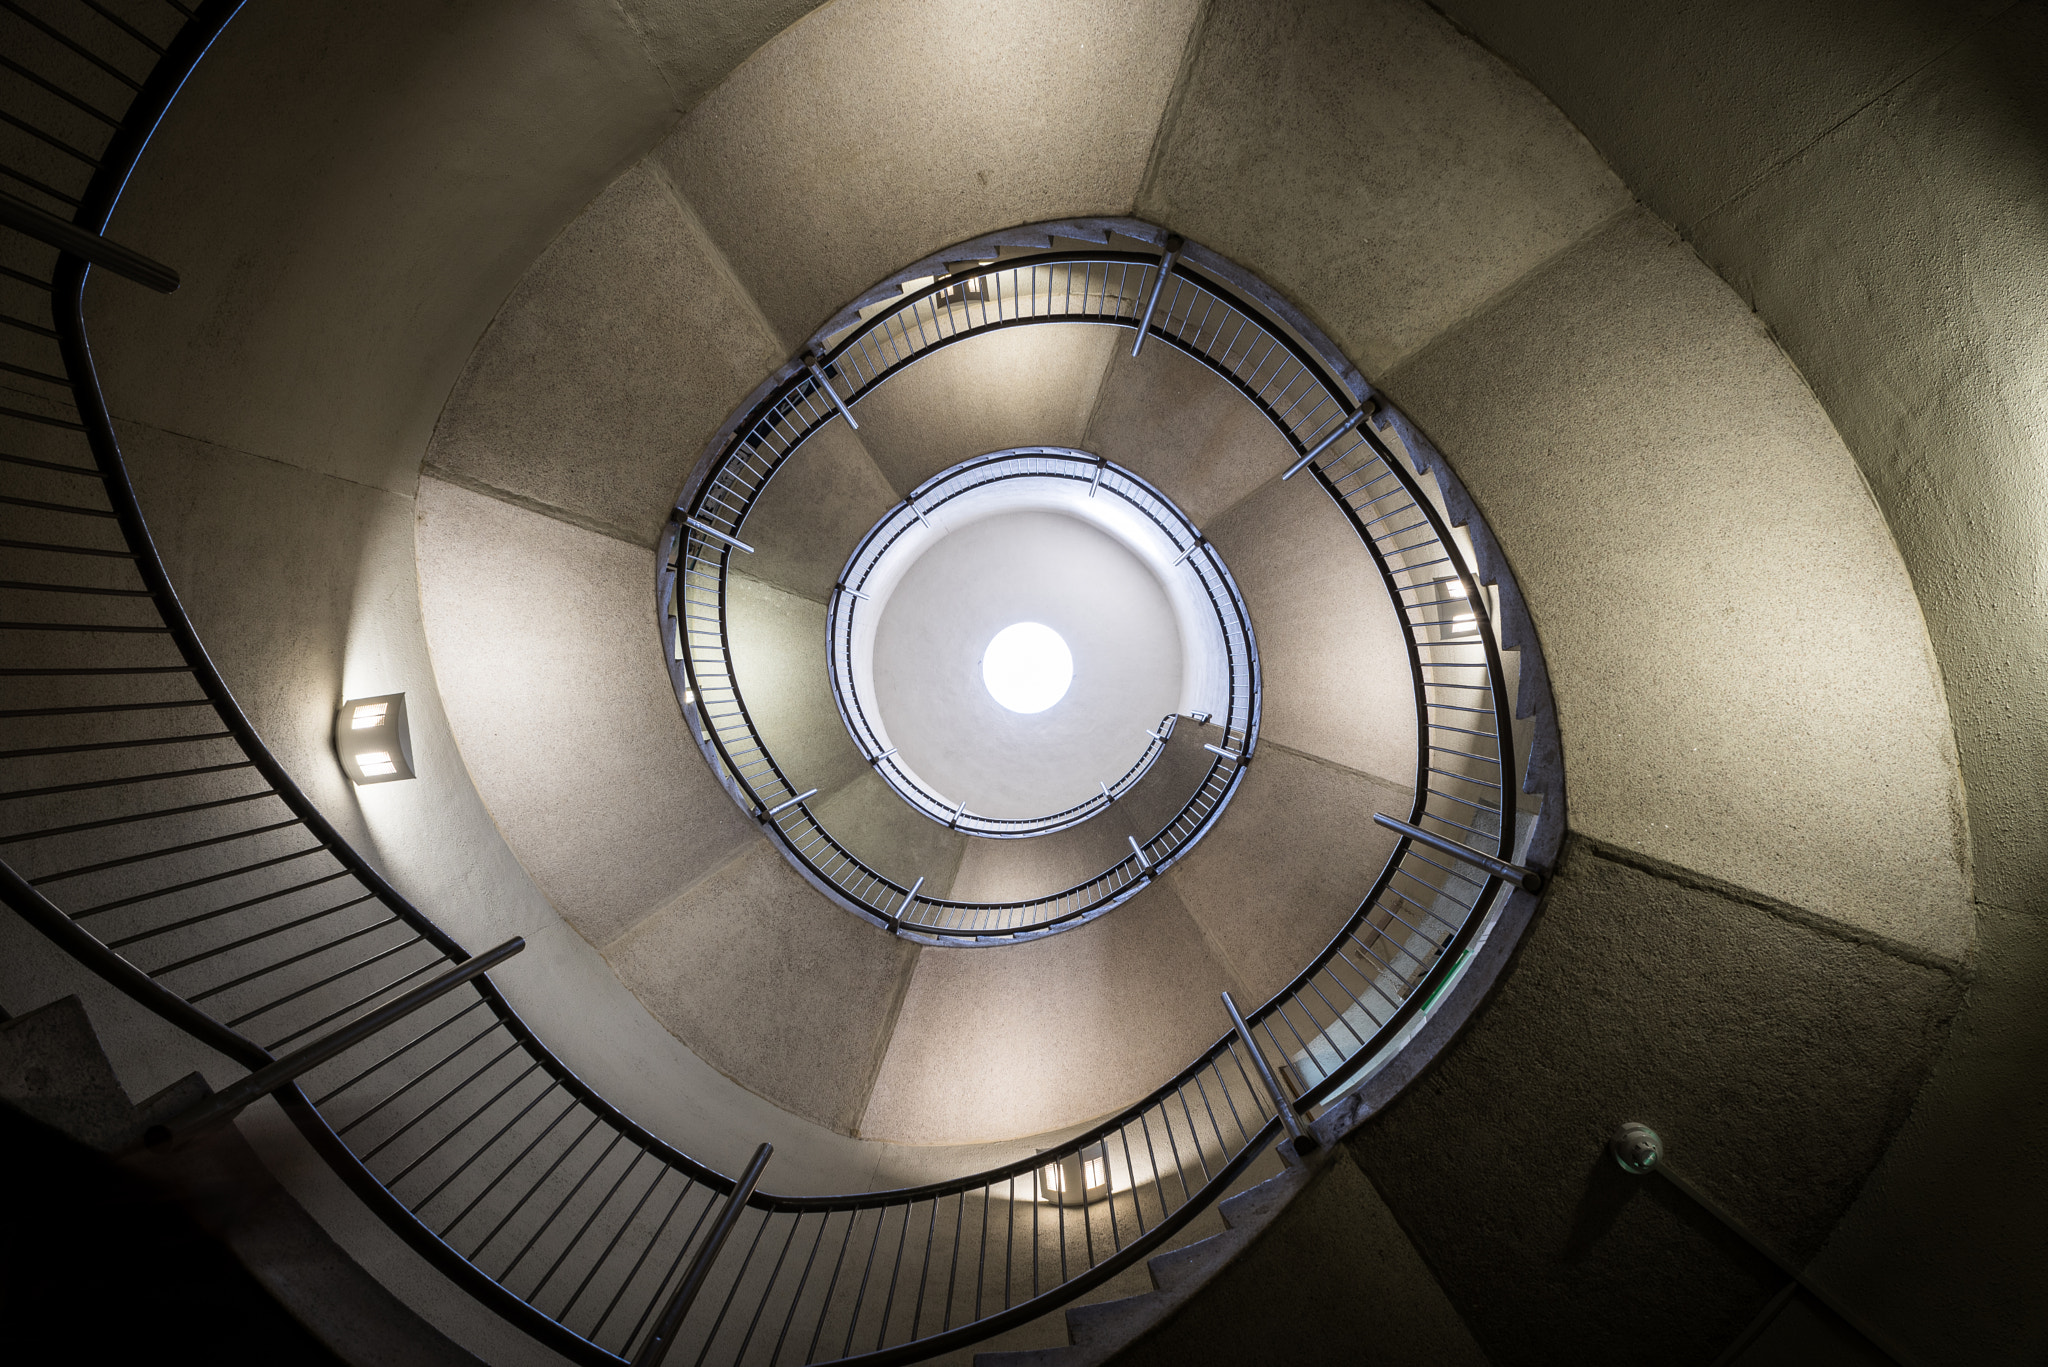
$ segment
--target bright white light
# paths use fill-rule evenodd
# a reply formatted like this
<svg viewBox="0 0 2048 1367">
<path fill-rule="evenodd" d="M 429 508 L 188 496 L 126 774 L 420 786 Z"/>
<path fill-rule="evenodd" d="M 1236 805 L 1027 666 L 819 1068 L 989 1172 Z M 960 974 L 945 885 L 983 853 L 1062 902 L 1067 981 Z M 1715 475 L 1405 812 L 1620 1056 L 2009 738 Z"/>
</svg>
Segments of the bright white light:
<svg viewBox="0 0 2048 1367">
<path fill-rule="evenodd" d="M 389 752 L 367 752 L 357 755 L 357 761 L 360 772 L 368 778 L 396 773 L 396 766 L 391 761 Z"/>
<path fill-rule="evenodd" d="M 999 631 L 986 648 L 982 663 L 985 686 L 998 703 L 1007 709 L 1022 714 L 1040 713 L 1060 701 L 1069 689 L 1073 674 L 1072 654 L 1063 639 L 1050 628 L 1035 622 L 1020 622 Z"/>
<path fill-rule="evenodd" d="M 380 702 L 358 706 L 353 713 L 351 729 L 365 729 L 380 726 L 384 723 L 389 704 Z"/>
</svg>

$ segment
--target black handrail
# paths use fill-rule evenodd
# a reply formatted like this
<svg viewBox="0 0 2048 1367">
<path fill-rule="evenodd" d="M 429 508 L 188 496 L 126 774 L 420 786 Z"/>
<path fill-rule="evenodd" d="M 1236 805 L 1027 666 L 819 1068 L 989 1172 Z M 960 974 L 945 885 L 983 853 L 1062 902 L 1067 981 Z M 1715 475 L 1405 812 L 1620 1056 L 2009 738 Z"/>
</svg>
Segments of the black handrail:
<svg viewBox="0 0 2048 1367">
<path fill-rule="evenodd" d="M 469 956 L 348 845 L 267 750 L 206 653 L 164 570 L 129 481 L 94 368 L 83 312 L 90 262 L 59 254 L 45 282 L 10 273 L 49 294 L 57 386 L 71 408 L 6 406 L 0 421 L 84 446 L 91 463 L 7 450 L 0 465 L 23 480 L 0 499 L 32 524 L 0 548 L 134 582 L 7 581 L 0 590 L 78 604 L 51 618 L 32 607 L 0 624 L 47 644 L 0 671 L 16 687 L 62 686 L 61 705 L 9 708 L 0 717 L 49 742 L 0 750 L 8 764 L 66 766 L 63 782 L 0 788 L 0 813 L 32 813 L 1 836 L 0 897 L 77 959 L 177 1027 L 258 1073 L 294 1042 L 363 1021 Z M 731 1230 L 746 1254 L 706 1265 L 704 1313 L 684 1320 L 688 1340 L 737 1361 L 782 1312 L 773 1354 L 794 1334 L 846 1361 L 909 1361 L 1023 1322 L 1104 1281 L 1159 1246 L 1238 1178 L 1283 1129 L 1275 1095 L 1252 1079 L 1266 1047 L 1320 1078 L 1288 1105 L 1304 1116 L 1431 1007 L 1496 908 L 1497 879 L 1468 883 L 1402 845 L 1351 923 L 1290 987 L 1245 1020 L 1264 1045 L 1234 1029 L 1150 1095 L 1045 1154 L 922 1188 L 811 1199 L 753 1192 Z M 481 974 L 273 1093 L 300 1131 L 392 1230 L 483 1303 L 577 1362 L 623 1363 L 702 1249 L 708 1218 L 737 1184 L 636 1125 L 557 1059 Z M 186 16 L 127 84 L 137 92 L 78 196 L 75 226 L 102 236 L 121 188 L 176 93 L 240 5 L 213 0 Z M 1512 725 L 1480 576 L 1494 583 L 1538 718 L 1537 752 L 1556 745 L 1533 634 L 1491 536 L 1470 523 L 1479 574 L 1447 550 L 1480 623 L 1482 662 L 1456 666 L 1416 664 L 1442 634 L 1427 618 L 1410 653 L 1423 717 L 1441 667 L 1483 669 L 1499 778 L 1512 760 Z M 1362 390 L 1325 340 L 1255 281 L 1190 243 L 1159 293 L 1166 312 L 1147 333 L 1186 350 L 1201 341 L 1182 290 L 1221 280 L 1275 321 L 1274 346 Z M 1421 505 L 1432 545 L 1449 548 L 1448 530 L 1408 469 L 1378 445 L 1362 456 L 1354 443 L 1315 468 L 1362 535 L 1398 604 L 1424 589 L 1413 544 L 1372 528 L 1346 486 L 1372 460 Z M 1437 457 L 1391 409 L 1387 421 L 1424 472 Z M 77 479 L 99 487 L 106 508 L 43 489 Z M 1462 490 L 1440 465 L 1436 481 L 1453 513 L 1468 516 Z M 1495 804 L 1493 840 L 1506 852 L 1515 836 L 1509 808 Z M 971 1226 L 982 1262 L 970 1292 L 961 1255 Z M 151 691 L 189 678 L 198 700 Z M 952 250 L 970 260 L 992 256 L 987 239 Z M 62 852 L 81 839 L 94 846 L 84 863 Z M 95 539 L 95 526 L 118 531 L 119 548 Z M 197 730 L 163 720 L 212 714 Z M 836 1235 L 839 1264 L 819 1261 Z"/>
</svg>

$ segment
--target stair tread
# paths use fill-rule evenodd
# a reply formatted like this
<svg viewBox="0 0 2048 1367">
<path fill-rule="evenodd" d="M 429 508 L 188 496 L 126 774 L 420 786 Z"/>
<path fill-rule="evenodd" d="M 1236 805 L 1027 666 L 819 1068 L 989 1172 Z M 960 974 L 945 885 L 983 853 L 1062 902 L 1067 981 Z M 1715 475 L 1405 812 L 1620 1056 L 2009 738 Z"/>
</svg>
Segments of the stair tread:
<svg viewBox="0 0 2048 1367">
<path fill-rule="evenodd" d="M 1155 1291 L 1098 1303 L 1069 1307 L 1064 1315 L 1073 1345 L 1087 1347 L 1117 1339 L 1129 1328 L 1150 1323 L 1156 1313 L 1171 1303 L 1169 1293 Z"/>
<path fill-rule="evenodd" d="M 1204 1239 L 1188 1246 L 1155 1256 L 1147 1264 L 1157 1290 L 1164 1292 L 1177 1290 L 1198 1280 L 1233 1255 L 1242 1244 L 1242 1239 L 1234 1239 L 1231 1231 Z"/>
<path fill-rule="evenodd" d="M 981 1353 L 974 1356 L 975 1367 L 1084 1367 L 1107 1360 L 1189 1299 L 1207 1281 L 1253 1241 L 1261 1227 L 1307 1184 L 1311 1174 L 1306 1168 L 1290 1168 L 1219 1204 L 1227 1230 L 1146 1260 L 1157 1290 L 1112 1300 L 1071 1306 L 1064 1313 L 1071 1346 Z"/>
</svg>

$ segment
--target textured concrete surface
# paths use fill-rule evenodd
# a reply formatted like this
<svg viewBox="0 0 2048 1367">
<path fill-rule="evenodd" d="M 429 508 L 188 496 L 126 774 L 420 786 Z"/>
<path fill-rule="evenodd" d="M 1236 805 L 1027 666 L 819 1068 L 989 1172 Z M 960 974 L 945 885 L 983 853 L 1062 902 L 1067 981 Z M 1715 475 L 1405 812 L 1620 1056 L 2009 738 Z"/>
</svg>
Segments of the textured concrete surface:
<svg viewBox="0 0 2048 1367">
<path fill-rule="evenodd" d="M 1823 1265 L 1866 1276 L 1866 1299 L 1921 1327 L 1929 1361 L 2020 1362 L 2038 1358 L 2043 1184 L 2024 1163 L 1975 1161 L 1984 1133 L 2030 1133 L 2041 1047 L 2041 827 L 2038 560 L 2039 308 L 2039 6 L 2010 6 L 1976 41 L 1953 43 L 1980 8 L 1508 7 L 1460 0 L 1447 8 L 1543 83 L 1655 207 L 1681 214 L 1711 263 L 1742 285 L 1814 385 L 1867 475 L 1923 595 L 1962 743 L 1982 900 L 1973 1001 L 1942 1082 Z M 406 16 L 488 15 L 492 41 L 444 25 L 419 42 L 379 22 L 398 12 L 251 11 L 218 55 L 158 144 L 185 159 L 149 166 L 117 229 L 187 270 L 187 291 L 142 310 L 107 296 L 101 361 L 159 423 L 400 489 L 483 322 L 555 230 L 645 145 L 578 137 L 626 96 L 670 105 L 693 78 L 670 64 L 663 97 L 590 9 L 406 9 Z M 1169 141 L 1148 207 L 1188 193 L 1185 228 L 1233 251 L 1296 295 L 1369 365 L 1461 313 L 1604 216 L 1619 193 L 1539 97 L 1502 79 L 1484 56 L 1457 55 L 1434 20 L 1360 25 L 1356 7 L 1309 19 L 1219 2 L 1182 137 Z M 926 29 L 929 11 L 893 17 L 809 109 L 769 127 L 742 113 L 739 85 L 765 91 L 770 61 L 699 113 L 700 181 L 728 189 L 719 241 L 755 249 L 751 280 L 774 280 L 794 317 L 817 316 L 913 252 L 985 227 L 1070 210 L 1068 186 L 1041 174 L 1042 200 L 993 155 L 982 187 L 964 150 L 1044 137 L 1038 106 L 1107 130 L 1098 110 L 1134 88 L 1098 80 L 1076 104 L 991 102 L 999 139 L 945 111 L 983 96 L 987 26 Z M 324 763 L 326 713 L 260 662 L 300 651 L 315 671 L 345 653 L 293 612 L 327 612 L 356 633 L 351 658 L 423 661 L 409 575 L 216 556 L 256 510 L 276 536 L 323 548 L 351 518 L 404 530 L 412 520 L 335 481 L 280 515 L 221 483 L 178 504 L 195 522 L 179 573 L 212 589 L 206 611 L 251 627 L 221 645 L 298 765 Z M 470 792 L 425 783 L 359 814 L 346 787 L 330 810 L 446 903 L 465 936 L 520 923 L 507 906 L 539 907 Z M 627 1050 L 558 1009 L 561 1040 L 608 1093 L 707 1116 L 740 1105 L 709 1081 L 650 1087 L 672 1058 Z M 1716 858 L 1793 867 L 1792 836 L 1738 826 L 1718 835 Z M 1844 735 L 1826 671 L 1791 683 L 1815 734 Z M 1439 43 L 1478 83 L 1413 91 L 1401 82 L 1446 71 L 1395 39 Z M 1568 425 L 1554 442 L 1524 447 L 1512 486 L 1582 440 Z M 342 155 L 310 157 L 300 110 L 337 128 Z M 692 24 L 634 12 L 656 58 Z M 1275 111 L 1269 59 L 1316 74 Z M 1816 633 L 1824 600 L 1801 610 L 1811 660 L 1825 663 L 1842 642 Z M 1885 838 L 1896 807 L 1889 785 L 1854 807 Z M 1607 388 L 1614 406 L 1689 403 L 1683 387 L 1647 394 Z M 853 26 L 879 6 L 842 4 L 798 27 Z M 212 453 L 235 480 L 263 481 L 261 459 Z M 1394 143 L 1423 143 L 1406 180 L 1383 169 Z M 1495 408 L 1518 423 L 1544 411 L 1556 389 Z M 1533 347 L 1573 356 L 1566 312 Z M 1587 592 L 1568 579 L 1534 606 L 1543 617 Z M 1034 32 L 1036 74 L 1073 55 Z M 428 862 L 413 843 L 432 830 L 462 833 Z M 860 47 L 818 41 L 811 72 Z M 228 93 L 256 91 L 269 116 L 248 119 Z M 1468 477 L 1484 450 L 1461 438 L 1451 455 Z M 1790 802 L 1769 770 L 1745 792 Z M 936 239 L 907 246 L 896 225 L 914 219 Z M 947 120 L 941 140 L 888 131 Z M 812 94 L 795 78 L 777 98 L 792 109 Z M 1198 196 L 1168 173 L 1199 161 Z M 871 73 L 909 71 L 912 97 Z M 846 152 L 863 143 L 892 159 L 881 167 Z M 1492 516 L 1514 501 L 1473 486 Z M 1438 243 L 1477 268 L 1440 268 Z M 1226 239 L 1256 231 L 1270 258 Z M 637 105 L 617 127 L 657 127 Z M 1551 374 L 1565 392 L 1582 378 L 1563 364 Z M 1484 123 L 1511 104 L 1530 122 Z M 283 584 L 286 611 L 256 605 Z M 1177 43 L 1146 46 L 1169 69 Z M 161 354 L 200 362 L 148 371 Z M 753 241 L 756 210 L 777 232 Z M 845 117 L 894 101 L 885 118 Z M 1755 488 L 1784 488 L 1775 465 Z"/>
<path fill-rule="evenodd" d="M 433 479 L 422 480 L 418 530 L 421 595 L 436 679 L 466 766 L 500 830 L 554 906 L 590 943 L 602 947 L 661 906 L 757 835 L 683 737 L 678 704 L 662 670 L 659 638 L 651 627 L 652 553 Z"/>
<path fill-rule="evenodd" d="M 901 499 L 869 455 L 861 438 L 841 423 L 831 423 L 809 439 L 796 456 L 778 468 L 739 532 L 757 550 L 743 561 L 749 576 L 822 603 L 828 601 L 839 575 L 860 539 Z"/>
<path fill-rule="evenodd" d="M 1228 1027 L 1218 994 L 1233 985 L 1205 948 L 1198 930 L 1169 887 L 1155 886 L 1116 911 L 1074 931 L 1002 949 L 923 949 L 860 1128 L 861 1135 L 909 1144 L 961 1143 L 1052 1129 L 1105 1115 L 1164 1081 Z"/>
<path fill-rule="evenodd" d="M 1365 898 L 1394 844 L 1393 834 L 1371 823 L 1374 811 L 1406 818 L 1413 790 L 1263 743 L 1231 803 L 1213 831 L 1166 876 L 1240 986 L 1246 1010 L 1280 990 L 1326 945 Z"/>
<path fill-rule="evenodd" d="M 2048 933 L 2040 916 L 2048 881 L 2048 804 L 2038 777 L 2048 763 L 2048 623 L 2040 592 L 2044 491 L 2039 453 L 2048 415 L 2042 391 L 2048 248 L 2040 206 L 2048 195 L 2048 90 L 2039 56 L 2048 37 L 2041 5 L 1886 5 L 1854 10 L 1741 6 L 1683 17 L 1754 79 L 1726 90 L 1655 43 L 1565 41 L 1578 22 L 1623 34 L 1601 9 L 1566 17 L 1537 43 L 1514 38 L 1512 53 L 1627 167 L 1648 200 L 1674 216 L 1774 331 L 1833 418 L 1882 509 L 1919 593 L 1946 690 L 1962 765 L 1976 899 L 1975 983 L 1949 1052 L 1908 1128 L 1816 1266 L 1816 1273 L 1928 1364 L 2025 1364 L 2048 1355 L 2048 1307 L 2035 1292 L 2048 1273 L 2048 1172 L 2037 1161 L 1987 1165 L 1977 1158 L 1984 1133 L 2039 1134 L 2048 1120 L 2037 1078 L 2048 1059 L 2048 1034 L 2036 1009 L 2048 976 Z M 1659 95 L 1648 105 L 1599 98 L 1629 71 Z M 1831 57 L 1823 74 L 1802 56 L 1824 45 Z M 1488 41 L 1511 40 L 1486 20 Z"/>
<path fill-rule="evenodd" d="M 472 947 L 522 934 L 529 947 L 495 978 L 513 1004 L 576 1073 L 651 1130 L 707 1162 L 737 1167 L 764 1135 L 777 1143 L 780 1189 L 812 1192 L 854 1190 L 868 1182 L 880 1152 L 784 1111 L 709 1067 L 657 1022 L 543 894 L 478 795 L 437 688 L 415 573 L 417 515 L 414 500 L 127 424 L 121 436 L 172 578 L 228 681 L 269 746 L 350 840 L 449 932 Z M 24 930 L 0 955 L 12 971 L 7 1002 L 38 999 L 38 984 L 61 981 L 84 996 L 132 1095 L 148 1095 L 204 1062 L 165 1044 L 162 1024 Z M 406 690 L 419 779 L 356 789 L 344 780 L 330 748 L 333 711 L 343 696 Z M 289 1185 L 333 1229 L 337 1219 L 360 1221 L 370 1242 L 390 1237 L 318 1159 L 303 1153 Z M 555 523 L 556 533 L 638 555 L 630 548 Z M 753 832 L 717 789 L 712 814 Z M 207 1076 L 218 1087 L 241 1074 L 229 1065 Z M 654 688 L 674 707 L 657 659 Z M 321 1182 L 333 1188 L 323 1199 L 306 1194 Z"/>
<path fill-rule="evenodd" d="M 818 0 L 669 0 L 620 0 L 617 8 L 643 44 L 670 89 L 676 109 L 687 110 L 721 81 L 740 60 L 820 4 Z"/>
<path fill-rule="evenodd" d="M 871 768 L 865 771 L 835 791 L 811 801 L 809 808 L 831 834 L 877 871 L 907 886 L 924 877 L 924 894 L 941 898 L 950 896 L 966 849 L 982 842 L 946 828 L 903 801 Z"/>
<path fill-rule="evenodd" d="M 1275 472 L 1257 490 L 1211 524 L 1205 531 L 1229 566 L 1250 611 L 1264 678 L 1262 734 L 1296 749 L 1393 782 L 1412 783 L 1415 760 L 1414 690 L 1400 623 L 1389 602 L 1383 580 L 1356 532 L 1318 484 L 1300 478 L 1282 483 Z"/>
<path fill-rule="evenodd" d="M 529 268 L 471 354 L 440 416 L 426 460 L 440 477 L 484 484 L 651 549 L 690 465 L 729 412 L 782 357 L 782 349 L 658 167 L 642 161 L 608 185 Z"/>
<path fill-rule="evenodd" d="M 605 950 L 616 972 L 666 1026 L 716 1067 L 789 1110 L 845 1133 L 854 1131 L 887 1045 L 899 995 L 918 957 L 915 947 L 882 934 L 817 895 L 763 837 Z"/>
<path fill-rule="evenodd" d="M 836 709 L 827 672 L 824 605 L 735 573 L 728 577 L 727 635 L 735 678 L 755 728 L 788 781 L 800 792 L 816 787 L 827 794 L 854 780 L 867 769 Z M 709 770 L 699 757 L 695 767 L 709 779 Z"/>
<path fill-rule="evenodd" d="M 1575 827 L 1835 917 L 1847 924 L 1959 961 L 1971 944 L 1961 787 L 1939 681 L 1910 581 L 1851 458 L 1796 373 L 1727 288 L 1651 218 L 1620 220 L 1389 377 L 1388 388 L 1447 449 L 1515 566 L 1546 648 L 1563 732 Z"/>
<path fill-rule="evenodd" d="M 991 901 L 1020 900 L 1063 890 L 1094 877 L 1129 856 L 1128 836 L 1138 833 L 1115 807 L 1081 824 L 1056 833 L 1019 840 L 975 839 L 969 844 L 959 864 L 952 894 L 955 899 Z"/>
<path fill-rule="evenodd" d="M 1622 0 L 1533 5 L 1514 0 L 1452 0 L 1441 8 L 1450 19 L 1510 62 L 1558 105 L 1650 206 L 1670 220 L 1689 225 L 1756 180 L 1782 168 L 1981 26 L 1989 15 L 2014 8 L 2008 0 L 1954 0 L 1932 5 L 1903 0 L 1830 0 L 1787 7 L 1747 0 L 1709 6 L 1632 4 Z"/>
<path fill-rule="evenodd" d="M 1197 56 L 1137 210 L 1143 217 L 1168 224 L 1255 271 L 1306 309 L 1370 376 L 1392 364 L 1630 202 L 1627 193 L 1594 151 L 1541 96 L 1418 0 L 1289 0 L 1215 0 L 1208 8 Z"/>
<path fill-rule="evenodd" d="M 1256 407 L 1204 365 L 1172 347 L 1154 343 L 1133 360 L 1126 345 L 1114 348 L 1083 447 L 1130 469 L 1168 494 L 1191 521 L 1202 528 L 1293 463 L 1294 450 Z"/>
<path fill-rule="evenodd" d="M 901 496 L 939 471 L 976 456 L 1022 444 L 1084 447 L 1089 421 L 1105 371 L 1121 337 L 1127 350 L 1129 334 L 1121 329 L 1085 324 L 1051 324 L 994 332 L 951 344 L 914 363 L 861 403 L 857 415 L 867 449 Z M 886 269 L 895 269 L 916 258 L 907 256 Z"/>
<path fill-rule="evenodd" d="M 381 0 L 344 6 L 255 6 L 231 23 L 160 129 L 123 199 L 114 234 L 180 269 L 185 285 L 168 299 L 115 283 L 94 292 L 95 344 L 113 407 L 127 417 L 406 494 L 451 385 L 493 314 L 540 251 L 587 202 L 662 136 L 680 112 L 637 36 L 606 1 Z"/>
<path fill-rule="evenodd" d="M 1126 211 L 1134 200 L 1196 9 L 1193 0 L 1145 0 L 1112 6 L 1092 0 L 1047 0 L 1025 7 L 973 0 L 904 5 L 884 0 L 843 0 L 811 14 L 769 43 L 693 111 L 659 153 L 787 344 L 794 346 L 859 292 L 898 267 L 954 242 L 1022 222 Z"/>
<path fill-rule="evenodd" d="M 1759 1235 L 1796 1260 L 1810 1259 L 1887 1146 L 1934 1063 L 1962 994 L 1954 974 L 1846 937 L 1815 916 L 1624 863 L 1576 837 L 1510 972 L 1480 1014 L 1418 1084 L 1347 1141 L 1495 1363 L 1709 1362 L 1776 1290 L 1782 1276 L 1668 1185 L 1626 1176 L 1603 1151 L 1607 1137 L 1623 1120 L 1642 1120 L 1663 1135 L 1670 1161 Z"/>
</svg>

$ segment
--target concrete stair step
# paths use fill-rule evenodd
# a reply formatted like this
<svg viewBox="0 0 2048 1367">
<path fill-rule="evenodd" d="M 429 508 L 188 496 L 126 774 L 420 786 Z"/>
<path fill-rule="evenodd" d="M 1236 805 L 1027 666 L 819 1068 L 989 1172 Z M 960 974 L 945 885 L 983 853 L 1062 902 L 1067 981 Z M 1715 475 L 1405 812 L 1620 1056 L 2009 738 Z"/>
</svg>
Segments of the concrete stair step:
<svg viewBox="0 0 2048 1367">
<path fill-rule="evenodd" d="M 974 1367 L 1091 1367 L 1107 1361 L 1186 1303 L 1246 1248 L 1282 1209 L 1308 1185 L 1313 1168 L 1291 1168 L 1218 1204 L 1218 1211 L 1227 1227 L 1224 1232 L 1155 1256 L 1146 1263 L 1157 1290 L 1119 1299 L 1070 1307 L 1065 1314 L 1070 1346 L 976 1354 Z"/>
</svg>

